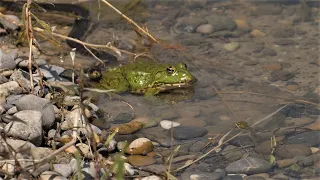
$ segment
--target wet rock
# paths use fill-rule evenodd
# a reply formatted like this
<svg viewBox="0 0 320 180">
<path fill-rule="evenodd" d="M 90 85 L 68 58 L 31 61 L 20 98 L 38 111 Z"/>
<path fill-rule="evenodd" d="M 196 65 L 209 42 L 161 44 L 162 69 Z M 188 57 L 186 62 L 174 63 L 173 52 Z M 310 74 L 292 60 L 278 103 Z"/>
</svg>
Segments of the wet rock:
<svg viewBox="0 0 320 180">
<path fill-rule="evenodd" d="M 286 144 L 303 144 L 310 147 L 319 145 L 320 144 L 320 140 L 319 135 L 320 135 L 320 131 L 319 130 L 317 131 L 308 131 L 304 132 L 294 135 L 292 135 L 286 138 Z"/>
<path fill-rule="evenodd" d="M 216 96 L 216 93 L 210 88 L 199 88 L 195 90 L 195 94 L 194 96 L 199 99 L 202 100 L 206 100 L 212 98 Z"/>
<path fill-rule="evenodd" d="M 161 113 L 160 115 L 162 119 L 170 120 L 178 118 L 179 116 L 175 110 L 169 109 L 170 110 L 166 110 L 162 112 Z"/>
<path fill-rule="evenodd" d="M 270 163 L 264 160 L 252 157 L 247 157 L 231 163 L 225 169 L 227 173 L 252 174 L 254 174 L 268 172 L 272 166 Z"/>
<path fill-rule="evenodd" d="M 258 53 L 263 52 L 261 51 L 265 48 L 263 43 L 255 43 L 249 42 L 247 43 L 242 43 L 240 48 L 239 51 L 241 51 L 245 54 L 251 55 L 249 54 L 253 53 Z"/>
<path fill-rule="evenodd" d="M 180 126 L 172 128 L 173 133 L 173 137 L 176 139 L 181 140 L 186 140 L 195 138 L 200 137 L 201 137 L 207 134 L 208 132 L 205 128 L 201 127 L 187 126 Z"/>
<path fill-rule="evenodd" d="M 271 31 L 271 35 L 272 33 L 273 37 L 278 38 L 289 38 L 294 36 L 295 32 L 293 28 L 292 27 L 284 26 L 280 26 L 282 27 L 277 27 Z"/>
<path fill-rule="evenodd" d="M 127 123 L 133 120 L 134 117 L 132 113 L 128 113 L 124 112 L 125 113 L 120 113 L 115 116 L 112 122 L 114 124 L 122 124 Z"/>
<path fill-rule="evenodd" d="M 312 154 L 311 150 L 308 146 L 301 144 L 286 144 L 288 145 L 283 145 L 279 146 L 275 154 L 276 156 L 281 158 L 286 159 L 292 158 L 296 156 L 308 156 Z"/>
<path fill-rule="evenodd" d="M 290 45 L 295 43 L 296 42 L 290 39 L 277 39 L 279 40 L 275 40 L 274 43 L 274 44 L 282 46 L 285 46 Z"/>
<path fill-rule="evenodd" d="M 251 28 L 246 20 L 239 19 L 235 19 L 237 20 L 234 20 L 237 25 L 237 29 L 242 31 L 244 32 L 248 32 L 252 29 Z"/>
<path fill-rule="evenodd" d="M 235 146 L 230 145 L 226 146 L 222 151 L 221 154 L 226 160 L 230 162 L 233 161 L 240 160 L 238 159 L 242 158 L 243 155 L 242 150 Z"/>
<path fill-rule="evenodd" d="M 288 167 L 296 163 L 298 161 L 295 159 L 284 159 L 282 160 L 278 160 L 276 161 L 276 165 L 280 168 Z"/>
<path fill-rule="evenodd" d="M 267 70 L 281 70 L 282 68 L 282 67 L 281 63 L 273 62 L 275 63 L 270 63 L 263 65 L 263 68 Z"/>
<path fill-rule="evenodd" d="M 119 135 L 131 134 L 138 131 L 143 127 L 143 123 L 142 123 L 138 121 L 131 121 L 131 122 L 115 126 L 110 128 L 110 131 L 117 131 Z"/>
<path fill-rule="evenodd" d="M 261 52 L 264 56 L 277 56 L 277 53 L 274 49 L 266 48 Z"/>
<path fill-rule="evenodd" d="M 299 89 L 299 87 L 298 83 L 294 82 L 288 82 L 286 86 L 289 91 L 295 91 Z"/>
<path fill-rule="evenodd" d="M 163 120 L 160 122 L 160 126 L 163 128 L 168 130 L 169 129 L 173 127 L 181 126 L 180 125 L 180 123 L 167 120 Z"/>
<path fill-rule="evenodd" d="M 211 173 L 207 172 L 186 172 L 186 174 L 184 175 L 182 174 L 183 179 L 198 180 L 209 180 L 207 179 L 214 180 L 218 180 L 222 179 L 225 175 L 225 171 L 224 173 L 220 172 L 209 172 Z"/>
<path fill-rule="evenodd" d="M 139 138 L 130 143 L 130 144 L 127 150 L 126 148 L 126 153 L 133 155 L 144 155 L 152 151 L 154 147 L 152 143 L 149 139 L 145 138 Z"/>
<path fill-rule="evenodd" d="M 190 9 L 203 8 L 207 5 L 208 0 L 186 0 L 185 3 Z"/>
<path fill-rule="evenodd" d="M 156 160 L 151 157 L 147 156 L 135 155 L 130 155 L 132 156 L 128 156 L 127 158 L 130 164 L 134 166 L 145 166 L 150 165 L 156 163 Z"/>
<path fill-rule="evenodd" d="M 72 167 L 68 164 L 53 164 L 53 170 L 57 172 L 62 175 L 62 176 L 68 178 L 66 177 L 70 176 L 73 171 L 72 172 Z"/>
<path fill-rule="evenodd" d="M 29 110 L 25 110 L 19 112 L 13 115 L 19 120 L 14 120 L 9 123 L 5 126 L 5 129 L 6 135 L 21 139 L 30 141 L 31 142 L 37 146 L 41 145 L 42 141 L 42 116 L 41 112 L 37 111 Z"/>
<path fill-rule="evenodd" d="M 199 25 L 204 24 L 208 23 L 207 22 L 207 20 L 206 20 L 202 18 L 202 19 L 198 17 L 185 17 L 187 18 L 182 18 L 179 23 L 177 27 L 178 27 L 179 30 L 184 31 L 190 33 L 194 33 Z"/>
<path fill-rule="evenodd" d="M 237 25 L 233 20 L 233 19 L 227 16 L 219 15 L 215 14 L 207 17 L 206 18 L 209 24 L 211 24 L 213 27 L 213 32 L 225 30 L 231 31 L 235 29 L 237 26 Z"/>
<path fill-rule="evenodd" d="M 243 179 L 245 180 L 266 180 L 266 178 L 260 176 L 254 175 L 250 176 L 248 176 Z"/>
<path fill-rule="evenodd" d="M 205 148 L 206 143 L 202 141 L 198 141 L 194 143 L 189 147 L 189 151 L 192 152 L 201 152 L 203 148 L 204 146 Z"/>
<path fill-rule="evenodd" d="M 320 154 L 318 153 L 314 154 L 313 154 L 305 158 L 303 158 L 301 162 L 303 166 L 311 166 L 315 163 L 319 162 L 320 158 Z"/>
<path fill-rule="evenodd" d="M 290 72 L 283 70 L 277 70 L 273 71 L 270 75 L 268 79 L 270 80 L 268 81 L 274 82 L 279 80 L 283 81 L 287 81 L 291 79 L 295 76 L 295 73 L 294 72 Z"/>
<path fill-rule="evenodd" d="M 110 128 L 111 126 L 111 124 L 104 119 L 95 119 L 90 123 L 96 126 L 102 130 L 106 130 Z"/>
<path fill-rule="evenodd" d="M 236 50 L 240 47 L 240 43 L 236 42 L 231 42 L 229 43 L 228 43 L 223 46 L 225 50 L 230 51 L 228 52 L 232 52 Z"/>
<path fill-rule="evenodd" d="M 209 34 L 213 32 L 213 26 L 210 24 L 201 24 L 203 25 L 199 25 L 196 30 L 196 32 L 200 33 L 201 34 Z"/>
<path fill-rule="evenodd" d="M 141 133 L 143 137 L 145 137 L 160 144 L 165 147 L 171 147 L 171 146 L 176 144 L 176 142 L 175 140 L 171 140 L 170 136 L 168 136 L 168 130 L 166 130 L 160 127 L 154 127 L 150 128 L 144 129 L 138 132 Z"/>
<path fill-rule="evenodd" d="M 282 7 L 281 5 L 277 4 L 270 4 L 272 3 L 268 4 L 267 3 L 259 5 L 252 9 L 251 13 L 250 14 L 254 16 L 265 15 L 277 15 L 281 13 L 283 8 Z"/>
<path fill-rule="evenodd" d="M 55 121 L 55 117 L 54 108 L 52 104 L 49 100 L 35 96 L 36 95 L 25 95 L 15 102 L 16 106 L 19 111 L 24 110 L 33 110 L 40 111 L 42 114 L 42 125 L 44 129 L 48 129 L 53 125 Z"/>
</svg>

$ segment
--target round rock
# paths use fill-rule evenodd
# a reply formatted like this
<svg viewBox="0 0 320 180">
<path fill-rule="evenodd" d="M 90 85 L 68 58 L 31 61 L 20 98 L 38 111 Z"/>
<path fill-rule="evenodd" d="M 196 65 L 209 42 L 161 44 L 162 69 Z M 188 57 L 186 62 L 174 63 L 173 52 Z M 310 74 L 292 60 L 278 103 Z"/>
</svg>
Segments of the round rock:
<svg viewBox="0 0 320 180">
<path fill-rule="evenodd" d="M 189 126 L 177 126 L 179 127 L 174 127 L 172 128 L 173 134 L 174 139 L 181 140 L 186 140 L 195 138 L 200 137 L 201 137 L 207 134 L 208 132 L 205 128 L 201 127 Z"/>
<path fill-rule="evenodd" d="M 245 174 L 255 174 L 268 172 L 271 169 L 272 165 L 268 162 L 262 159 L 260 159 L 252 157 L 247 157 L 231 163 L 224 169 L 228 172 L 226 173 Z"/>
<path fill-rule="evenodd" d="M 9 123 L 5 126 L 5 131 L 7 136 L 10 136 L 24 140 L 27 140 L 37 146 L 40 146 L 42 142 L 42 116 L 41 112 L 32 110 L 25 110 L 19 112 L 13 115 L 19 120 L 14 120 Z"/>
<path fill-rule="evenodd" d="M 54 124 L 55 120 L 55 115 L 54 108 L 50 101 L 46 99 L 35 96 L 36 95 L 26 95 L 16 101 L 16 106 L 19 111 L 24 110 L 36 110 L 41 112 L 43 116 L 43 120 L 42 124 L 44 129 L 48 129 Z"/>
<path fill-rule="evenodd" d="M 163 120 L 160 122 L 160 126 L 165 129 L 171 129 L 169 128 L 180 126 L 180 123 L 167 120 Z"/>
</svg>

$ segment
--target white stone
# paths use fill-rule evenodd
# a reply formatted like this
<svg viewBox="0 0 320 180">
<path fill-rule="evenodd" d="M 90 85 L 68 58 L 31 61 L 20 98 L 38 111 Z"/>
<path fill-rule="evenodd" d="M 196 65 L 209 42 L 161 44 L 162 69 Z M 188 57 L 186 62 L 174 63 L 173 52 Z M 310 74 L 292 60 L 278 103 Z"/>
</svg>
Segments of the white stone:
<svg viewBox="0 0 320 180">
<path fill-rule="evenodd" d="M 163 120 L 160 122 L 160 126 L 165 129 L 171 129 L 169 128 L 180 126 L 180 123 L 167 120 Z"/>
</svg>

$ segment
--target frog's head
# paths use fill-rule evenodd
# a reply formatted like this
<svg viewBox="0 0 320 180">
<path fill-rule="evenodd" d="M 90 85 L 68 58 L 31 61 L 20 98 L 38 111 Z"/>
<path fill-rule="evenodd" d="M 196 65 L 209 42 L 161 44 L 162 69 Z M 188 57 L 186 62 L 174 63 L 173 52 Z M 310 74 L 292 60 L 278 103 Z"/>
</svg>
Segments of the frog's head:
<svg viewBox="0 0 320 180">
<path fill-rule="evenodd" d="M 164 68 L 163 70 L 159 71 L 155 74 L 154 81 L 154 86 L 160 87 L 164 90 L 179 88 L 191 86 L 194 81 L 195 83 L 196 78 L 187 70 L 187 65 L 183 63 L 179 63 L 175 65 L 171 65 L 163 66 Z"/>
</svg>

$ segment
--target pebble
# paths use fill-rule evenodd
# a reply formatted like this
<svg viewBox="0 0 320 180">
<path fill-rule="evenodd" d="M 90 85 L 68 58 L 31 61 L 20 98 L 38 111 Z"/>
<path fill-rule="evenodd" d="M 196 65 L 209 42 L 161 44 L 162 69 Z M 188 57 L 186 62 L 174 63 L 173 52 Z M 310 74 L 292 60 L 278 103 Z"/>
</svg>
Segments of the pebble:
<svg viewBox="0 0 320 180">
<path fill-rule="evenodd" d="M 177 26 L 179 30 L 184 31 L 188 33 L 194 33 L 199 25 L 204 24 L 208 23 L 207 22 L 207 20 L 196 17 L 187 17 L 183 18 L 179 21 Z"/>
<path fill-rule="evenodd" d="M 14 60 L 17 56 L 17 51 L 12 51 L 8 53 L 4 53 L 0 48 L 0 69 L 8 69 L 12 70 L 13 69 L 16 67 L 16 64 Z"/>
<path fill-rule="evenodd" d="M 320 144 L 320 137 L 319 139 L 320 130 L 316 130 L 318 131 L 308 131 L 293 135 L 290 136 L 286 138 L 286 144 L 303 144 L 309 147 L 316 146 Z"/>
<path fill-rule="evenodd" d="M 237 29 L 239 29 L 243 31 L 248 32 L 252 29 L 251 28 L 246 20 L 240 19 L 236 19 L 234 20 L 237 25 Z"/>
<path fill-rule="evenodd" d="M 73 171 L 72 172 L 72 167 L 68 164 L 53 164 L 53 170 L 57 172 L 63 176 L 67 178 L 68 177 L 70 176 Z"/>
<path fill-rule="evenodd" d="M 76 143 L 76 147 L 78 147 L 80 151 L 83 156 L 89 159 L 92 159 L 93 157 L 92 151 L 90 151 L 90 146 L 89 146 L 86 144 L 82 143 L 78 143 L 77 145 Z"/>
<path fill-rule="evenodd" d="M 20 90 L 20 87 L 18 83 L 14 81 L 10 81 L 2 84 L 0 84 L 0 95 L 6 97 L 10 95 L 15 93 Z"/>
<path fill-rule="evenodd" d="M 273 71 L 270 75 L 268 79 L 269 81 L 274 82 L 279 80 L 283 81 L 287 81 L 295 77 L 295 73 L 293 72 L 289 72 L 285 70 L 277 70 Z"/>
<path fill-rule="evenodd" d="M 128 113 L 124 112 L 125 113 L 120 113 L 115 116 L 112 122 L 114 124 L 122 124 L 127 123 L 133 120 L 134 117 L 132 113 Z"/>
<path fill-rule="evenodd" d="M 180 123 L 172 121 L 167 120 L 164 120 L 160 121 L 160 126 L 165 129 L 167 129 L 167 130 L 173 127 L 181 126 L 180 125 Z"/>
<path fill-rule="evenodd" d="M 138 132 L 142 134 L 142 135 L 140 136 L 145 137 L 155 142 L 157 142 L 162 146 L 167 147 L 171 147 L 176 144 L 176 142 L 173 138 L 173 141 L 168 134 L 168 130 L 166 130 L 160 127 L 153 127 L 145 129 L 144 129 Z"/>
<path fill-rule="evenodd" d="M 233 20 L 233 19 L 227 16 L 215 14 L 214 14 L 206 17 L 207 20 L 209 24 L 211 24 L 213 27 L 213 32 L 225 30 L 232 31 L 237 27 L 237 25 Z"/>
<path fill-rule="evenodd" d="M 196 32 L 200 33 L 201 34 L 205 34 L 203 35 L 209 34 L 213 32 L 213 26 L 210 24 L 204 24 L 200 25 L 197 27 Z"/>
<path fill-rule="evenodd" d="M 229 164 L 228 165 L 225 170 L 226 170 L 227 173 L 248 174 L 251 174 L 264 173 L 269 171 L 272 166 L 270 163 L 264 160 L 252 157 L 247 157 L 234 162 L 233 162 Z"/>
<path fill-rule="evenodd" d="M 252 8 L 250 13 L 252 16 L 256 16 L 271 15 L 277 15 L 281 13 L 283 9 L 283 8 L 280 4 L 262 3 L 263 4 L 259 4 L 253 8 Z"/>
<path fill-rule="evenodd" d="M 283 160 L 278 160 L 276 161 L 276 165 L 280 168 L 288 167 L 296 163 L 298 161 L 295 159 L 281 159 Z"/>
<path fill-rule="evenodd" d="M 142 180 L 162 180 L 160 177 L 153 175 L 152 176 L 148 176 L 141 179 Z"/>
<path fill-rule="evenodd" d="M 139 138 L 130 143 L 130 144 L 127 150 L 126 149 L 126 153 L 133 155 L 144 155 L 152 151 L 154 147 L 152 143 L 149 139 L 145 138 Z"/>
<path fill-rule="evenodd" d="M 241 158 L 242 158 L 243 155 L 242 150 L 235 146 L 230 145 L 226 146 L 221 152 L 221 154 L 225 159 L 226 161 L 230 162 L 238 160 Z"/>
<path fill-rule="evenodd" d="M 41 112 L 32 110 L 22 110 L 13 115 L 20 120 L 18 121 L 12 121 L 5 126 L 5 129 L 6 135 L 10 136 L 24 140 L 27 140 L 33 143 L 34 145 L 39 146 L 42 144 L 42 116 Z"/>
<path fill-rule="evenodd" d="M 192 144 L 189 148 L 189 152 L 201 152 L 203 148 L 204 146 L 205 148 L 206 143 L 202 141 L 196 141 L 198 142 L 192 143 Z"/>
<path fill-rule="evenodd" d="M 292 40 L 290 39 L 279 39 L 277 40 L 276 41 L 275 39 L 274 44 L 281 46 L 285 46 L 290 45 L 296 43 Z"/>
<path fill-rule="evenodd" d="M 266 48 L 262 51 L 262 54 L 265 56 L 277 56 L 277 53 L 274 49 Z"/>
<path fill-rule="evenodd" d="M 175 127 L 171 128 L 173 132 L 173 135 L 174 139 L 181 140 L 186 140 L 195 138 L 200 137 L 201 137 L 207 134 L 208 132 L 205 128 L 201 127 L 189 126 L 177 126 L 179 127 Z"/>
<path fill-rule="evenodd" d="M 263 68 L 267 70 L 281 70 L 282 68 L 282 67 L 281 63 L 280 63 L 274 62 L 276 63 L 270 63 L 263 65 Z"/>
<path fill-rule="evenodd" d="M 279 157 L 283 159 L 287 159 L 292 158 L 296 156 L 308 156 L 312 154 L 311 150 L 308 146 L 301 144 L 288 144 L 284 145 L 280 145 L 275 153 L 276 156 Z"/>
<path fill-rule="evenodd" d="M 26 95 L 15 101 L 16 106 L 19 111 L 24 110 L 33 110 L 40 111 L 42 114 L 42 125 L 44 129 L 50 129 L 50 128 L 55 122 L 55 115 L 54 108 L 52 104 L 49 100 L 35 96 L 36 95 L 29 94 L 31 95 Z"/>
<path fill-rule="evenodd" d="M 13 15 L 1 15 L 0 20 L 0 25 L 1 23 L 3 27 L 8 30 L 18 30 L 16 29 L 20 28 L 20 25 L 22 25 L 22 22 L 21 21 L 17 16 Z"/>
<path fill-rule="evenodd" d="M 143 127 L 143 123 L 142 123 L 138 121 L 131 121 L 131 122 L 115 126 L 111 127 L 110 130 L 111 131 L 117 131 L 118 134 L 123 135 L 127 134 L 131 134 L 137 131 L 138 131 Z"/>
<path fill-rule="evenodd" d="M 267 34 L 262 32 L 262 31 L 255 29 L 251 31 L 250 34 L 252 37 L 262 37 L 267 35 Z"/>
<path fill-rule="evenodd" d="M 229 43 L 228 43 L 223 46 L 225 50 L 230 51 L 228 52 L 232 52 L 236 50 L 240 47 L 240 43 L 236 42 L 231 42 Z"/>
<path fill-rule="evenodd" d="M 127 158 L 129 162 L 132 166 L 145 166 L 150 165 L 156 163 L 156 160 L 151 157 L 147 156 L 137 155 L 130 155 L 132 156 L 128 156 Z"/>
<path fill-rule="evenodd" d="M 276 38 L 289 38 L 294 36 L 295 32 L 295 31 L 292 27 L 286 26 L 282 26 L 280 27 L 276 27 L 271 31 L 271 35 Z"/>
</svg>

